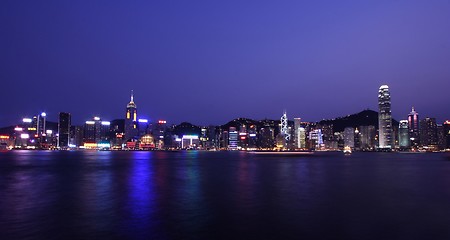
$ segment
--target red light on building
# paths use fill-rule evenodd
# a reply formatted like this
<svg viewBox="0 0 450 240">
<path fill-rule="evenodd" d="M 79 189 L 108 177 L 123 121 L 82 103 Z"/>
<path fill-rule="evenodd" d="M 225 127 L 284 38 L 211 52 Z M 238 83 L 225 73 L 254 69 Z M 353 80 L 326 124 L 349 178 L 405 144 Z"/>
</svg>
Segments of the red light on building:
<svg viewBox="0 0 450 240">
<path fill-rule="evenodd" d="M 245 136 L 241 136 L 240 138 L 241 140 L 245 140 L 247 138 Z"/>
<path fill-rule="evenodd" d="M 161 124 L 166 124 L 166 121 L 164 120 L 159 120 L 158 123 Z"/>
</svg>

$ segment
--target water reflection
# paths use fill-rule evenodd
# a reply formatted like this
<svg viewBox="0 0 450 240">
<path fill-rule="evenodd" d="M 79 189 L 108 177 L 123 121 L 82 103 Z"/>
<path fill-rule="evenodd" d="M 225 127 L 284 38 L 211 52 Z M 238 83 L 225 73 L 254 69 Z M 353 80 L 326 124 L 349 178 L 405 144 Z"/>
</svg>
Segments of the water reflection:
<svg viewBox="0 0 450 240">
<path fill-rule="evenodd" d="M 125 215 L 121 224 L 125 232 L 131 232 L 143 238 L 150 237 L 155 237 L 149 234 L 156 233 L 159 226 L 158 220 L 155 216 L 157 209 L 157 199 L 155 191 L 155 174 L 153 152 L 133 152 L 127 181 L 128 183 L 127 197 L 124 206 Z"/>
</svg>

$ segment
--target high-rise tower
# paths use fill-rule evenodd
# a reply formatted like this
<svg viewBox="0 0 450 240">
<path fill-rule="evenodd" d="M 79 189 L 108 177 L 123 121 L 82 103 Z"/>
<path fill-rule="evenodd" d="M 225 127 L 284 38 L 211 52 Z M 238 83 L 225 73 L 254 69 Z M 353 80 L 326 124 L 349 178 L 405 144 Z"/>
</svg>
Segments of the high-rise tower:
<svg viewBox="0 0 450 240">
<path fill-rule="evenodd" d="M 127 105 L 126 109 L 125 124 L 125 140 L 127 141 L 130 139 L 134 138 L 138 135 L 137 122 L 137 108 L 135 102 L 134 104 L 134 99 L 133 90 L 131 93 L 131 97 L 130 101 Z"/>
<path fill-rule="evenodd" d="M 288 120 L 287 116 L 286 111 L 284 111 L 282 116 L 280 120 L 281 124 L 280 129 L 280 133 L 284 139 L 284 144 L 283 144 L 285 148 L 286 148 L 290 140 L 290 135 L 288 127 Z"/>
<path fill-rule="evenodd" d="M 71 113 L 61 112 L 59 113 L 58 132 L 58 141 L 57 143 L 59 148 L 64 149 L 68 148 L 69 146 L 70 135 L 71 121 Z"/>
<path fill-rule="evenodd" d="M 419 129 L 420 124 L 419 123 L 419 114 L 415 111 L 414 107 L 412 107 L 412 111 L 408 114 L 408 121 L 409 135 L 412 147 L 418 147 L 420 143 L 419 134 L 420 134 Z"/>
<path fill-rule="evenodd" d="M 400 120 L 399 125 L 399 146 L 401 149 L 405 149 L 410 147 L 410 140 L 409 133 L 410 133 L 408 125 L 410 125 L 408 121 L 409 120 Z"/>
<path fill-rule="evenodd" d="M 378 99 L 379 111 L 378 115 L 379 125 L 379 148 L 388 149 L 392 148 L 392 127 L 391 104 L 391 100 L 389 88 L 387 85 L 383 85 L 379 88 Z"/>
</svg>

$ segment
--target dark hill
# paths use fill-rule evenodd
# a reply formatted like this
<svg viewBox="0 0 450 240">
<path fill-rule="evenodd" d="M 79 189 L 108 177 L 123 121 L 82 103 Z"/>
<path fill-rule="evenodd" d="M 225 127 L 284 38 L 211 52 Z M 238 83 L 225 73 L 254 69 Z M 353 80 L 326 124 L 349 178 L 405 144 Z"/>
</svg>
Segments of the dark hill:
<svg viewBox="0 0 450 240">
<path fill-rule="evenodd" d="M 333 128 L 334 132 L 340 132 L 344 131 L 345 127 L 353 127 L 355 128 L 361 126 L 367 126 L 371 125 L 375 126 L 376 129 L 378 129 L 378 112 L 371 110 L 364 110 L 364 111 L 354 114 L 329 120 L 323 120 L 318 123 L 321 125 L 333 124 Z M 398 120 L 397 122 L 394 118 L 393 121 L 393 127 L 398 126 Z"/>
</svg>

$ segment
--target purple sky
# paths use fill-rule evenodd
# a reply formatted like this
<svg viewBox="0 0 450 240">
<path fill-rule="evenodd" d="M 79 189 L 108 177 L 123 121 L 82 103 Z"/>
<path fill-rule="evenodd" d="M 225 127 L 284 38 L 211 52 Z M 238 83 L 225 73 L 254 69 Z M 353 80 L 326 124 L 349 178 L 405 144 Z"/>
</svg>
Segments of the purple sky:
<svg viewBox="0 0 450 240">
<path fill-rule="evenodd" d="M 107 120 L 123 118 L 130 91 L 134 90 L 139 116 L 152 119 L 166 119 L 170 123 L 191 122 L 195 124 L 222 124 L 236 117 L 247 117 L 256 119 L 279 118 L 285 108 L 289 118 L 300 117 L 306 121 L 312 121 L 346 115 L 369 108 L 377 111 L 377 93 L 379 85 L 388 84 L 391 89 L 393 113 L 395 119 L 404 119 L 414 105 L 420 115 L 436 117 L 440 121 L 450 117 L 449 105 L 450 77 L 450 1 L 260 1 L 152 1 L 34 1 L 2 0 L 0 4 L 0 73 L 1 89 L 0 126 L 17 123 L 23 117 L 46 111 L 50 120 L 56 120 L 59 111 L 71 112 L 74 124 L 79 124 L 97 114 Z"/>
</svg>

